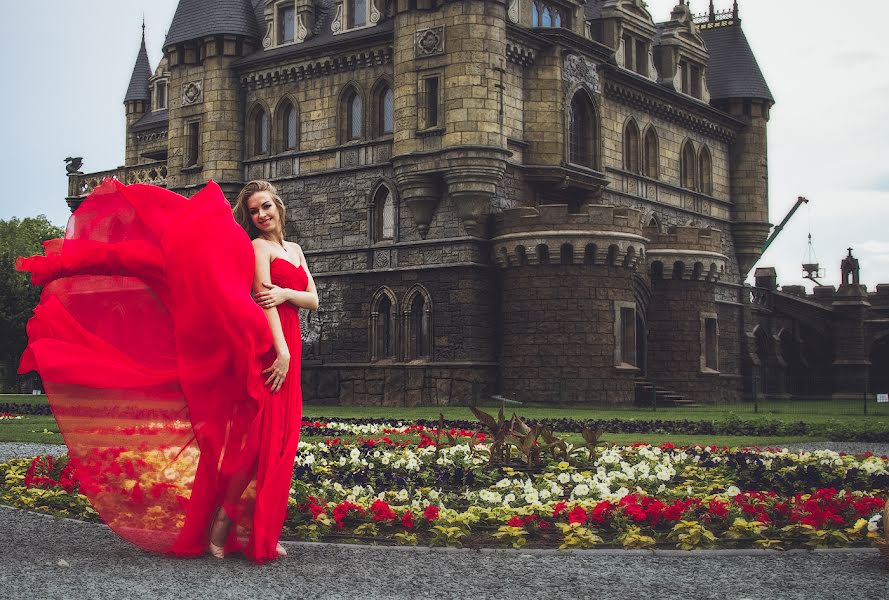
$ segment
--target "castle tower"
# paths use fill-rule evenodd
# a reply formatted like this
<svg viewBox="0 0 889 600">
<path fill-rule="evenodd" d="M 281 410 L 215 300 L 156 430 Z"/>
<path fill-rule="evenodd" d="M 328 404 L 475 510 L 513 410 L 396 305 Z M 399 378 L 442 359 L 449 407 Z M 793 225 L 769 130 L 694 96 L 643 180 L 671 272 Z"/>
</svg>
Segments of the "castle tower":
<svg viewBox="0 0 889 600">
<path fill-rule="evenodd" d="M 835 326 L 835 353 L 833 365 L 834 391 L 834 398 L 861 399 L 865 391 L 869 365 L 866 319 L 870 305 L 866 289 L 859 281 L 859 264 L 850 247 L 847 255 L 841 263 L 841 282 L 831 305 Z"/>
<path fill-rule="evenodd" d="M 728 308 L 716 302 L 716 284 L 725 274 L 727 258 L 722 252 L 722 235 L 718 230 L 688 226 L 670 228 L 662 232 L 656 227 L 645 227 L 644 234 L 649 240 L 648 257 L 651 268 L 652 299 L 647 316 L 649 357 L 646 375 L 657 385 L 694 400 L 709 402 L 732 399 L 738 395 L 740 382 L 736 377 L 726 384 L 721 378 L 722 373 L 735 374 L 739 369 L 737 352 L 726 351 L 738 337 L 737 322 L 729 313 L 719 314 Z"/>
<path fill-rule="evenodd" d="M 770 109 L 775 102 L 741 27 L 736 4 L 731 22 L 722 21 L 721 26 L 699 31 L 712 58 L 733 68 L 709 73 L 708 82 L 710 90 L 711 104 L 738 119 L 746 125 L 734 141 L 731 149 L 730 180 L 732 207 L 732 228 L 741 281 L 760 257 L 771 227 L 768 214 L 768 185 L 767 130 Z"/>
<path fill-rule="evenodd" d="M 508 154 L 503 127 L 503 82 L 506 51 L 506 5 L 504 0 L 468 0 L 461 2 L 439 0 L 397 1 L 395 21 L 394 62 L 395 133 L 393 143 L 393 164 L 400 195 L 411 212 L 422 237 L 426 236 L 440 199 L 446 194 L 452 202 L 466 233 L 481 237 L 496 187 L 504 175 Z"/>
<path fill-rule="evenodd" d="M 641 370 L 643 322 L 647 285 L 638 278 L 637 266 L 644 261 L 646 240 L 642 235 L 639 210 L 600 205 L 588 205 L 584 213 L 570 213 L 567 205 L 554 204 L 510 209 L 495 215 L 494 257 L 500 269 L 502 329 L 500 355 L 502 392 L 504 396 L 526 402 L 561 404 L 632 404 L 636 379 Z"/>
<path fill-rule="evenodd" d="M 261 35 L 257 17 L 257 10 L 251 0 L 180 0 L 164 44 L 164 52 L 170 71 L 168 186 L 182 194 L 196 189 L 210 179 L 217 181 L 230 198 L 236 193 L 242 180 L 243 138 L 243 123 L 239 81 L 231 65 L 235 60 L 251 53 L 258 47 Z"/>
<path fill-rule="evenodd" d="M 134 164 L 138 159 L 138 155 L 133 138 L 130 133 L 130 128 L 151 110 L 151 98 L 149 83 L 153 73 L 148 56 L 145 41 L 145 26 L 143 22 L 141 45 L 124 100 L 126 120 L 126 164 Z"/>
</svg>

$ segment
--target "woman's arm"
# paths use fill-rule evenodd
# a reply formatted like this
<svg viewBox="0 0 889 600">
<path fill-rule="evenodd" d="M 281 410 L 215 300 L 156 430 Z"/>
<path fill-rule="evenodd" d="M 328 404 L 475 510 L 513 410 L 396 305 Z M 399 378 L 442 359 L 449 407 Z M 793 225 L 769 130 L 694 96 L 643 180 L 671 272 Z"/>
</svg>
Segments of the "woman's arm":
<svg viewBox="0 0 889 600">
<path fill-rule="evenodd" d="M 287 301 L 299 308 L 305 308 L 309 310 L 317 310 L 319 305 L 316 285 L 307 265 L 305 256 L 302 251 L 301 247 L 297 245 L 297 250 L 301 263 L 308 277 L 308 283 L 305 291 L 301 291 L 275 286 L 268 283 L 263 284 L 263 288 L 256 296 L 257 302 L 265 309 L 272 308 Z"/>
<path fill-rule="evenodd" d="M 262 307 L 268 321 L 273 338 L 273 344 L 277 357 L 273 364 L 261 373 L 270 375 L 265 383 L 270 386 L 272 392 L 278 391 L 282 385 L 289 369 L 290 359 L 290 352 L 284 337 L 279 315 L 276 309 Z M 270 281 L 270 266 L 271 256 L 266 244 L 260 240 L 254 240 L 253 245 L 256 263 L 253 287 L 254 294 L 264 290 L 264 282 Z"/>
</svg>

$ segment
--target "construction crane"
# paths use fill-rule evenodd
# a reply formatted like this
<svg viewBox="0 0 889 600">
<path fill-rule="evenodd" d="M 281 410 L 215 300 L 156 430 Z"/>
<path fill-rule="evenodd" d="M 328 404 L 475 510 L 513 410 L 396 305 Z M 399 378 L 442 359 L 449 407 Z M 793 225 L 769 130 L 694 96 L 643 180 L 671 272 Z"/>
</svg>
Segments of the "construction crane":
<svg viewBox="0 0 889 600">
<path fill-rule="evenodd" d="M 792 217 L 802 204 L 810 202 L 805 197 L 799 196 L 797 202 L 784 218 L 779 225 L 776 226 L 762 248 L 762 252 L 764 253 L 779 234 L 790 219 Z"/>
</svg>

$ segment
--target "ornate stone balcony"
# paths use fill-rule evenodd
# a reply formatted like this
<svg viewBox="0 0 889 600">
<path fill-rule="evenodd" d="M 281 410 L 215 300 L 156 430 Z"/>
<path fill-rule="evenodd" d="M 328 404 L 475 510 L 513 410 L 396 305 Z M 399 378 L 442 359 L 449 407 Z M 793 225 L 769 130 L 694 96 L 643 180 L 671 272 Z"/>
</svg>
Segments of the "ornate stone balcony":
<svg viewBox="0 0 889 600">
<path fill-rule="evenodd" d="M 69 186 L 67 202 L 73 212 L 84 198 L 92 192 L 106 178 L 112 178 L 128 185 L 137 183 L 155 185 L 163 187 L 167 186 L 167 161 L 158 161 L 140 165 L 119 167 L 115 169 L 86 174 L 78 172 L 69 174 Z"/>
</svg>

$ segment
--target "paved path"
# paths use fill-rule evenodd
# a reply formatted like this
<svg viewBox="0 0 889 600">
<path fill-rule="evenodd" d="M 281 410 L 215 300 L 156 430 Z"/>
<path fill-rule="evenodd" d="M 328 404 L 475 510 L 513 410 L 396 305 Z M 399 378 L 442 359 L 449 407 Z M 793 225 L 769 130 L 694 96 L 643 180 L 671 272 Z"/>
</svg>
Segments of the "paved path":
<svg viewBox="0 0 889 600">
<path fill-rule="evenodd" d="M 536 553 L 516 551 L 461 551 L 362 547 L 316 544 L 288 544 L 289 558 L 260 568 L 238 558 L 178 560 L 147 554 L 120 540 L 104 526 L 51 518 L 0 506 L 0 598 L 7 600 L 39 598 L 114 598 L 229 599 L 340 598 L 352 600 L 368 598 L 452 599 L 517 598 L 639 599 L 734 599 L 875 600 L 888 597 L 889 575 L 874 551 L 765 553 L 757 556 L 710 553 Z"/>
</svg>

